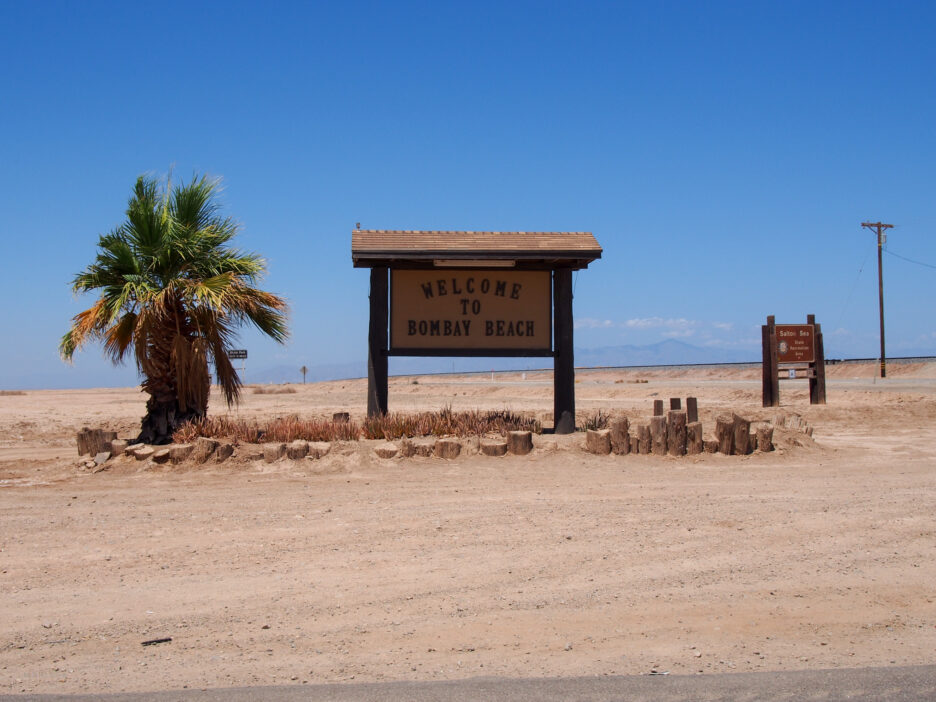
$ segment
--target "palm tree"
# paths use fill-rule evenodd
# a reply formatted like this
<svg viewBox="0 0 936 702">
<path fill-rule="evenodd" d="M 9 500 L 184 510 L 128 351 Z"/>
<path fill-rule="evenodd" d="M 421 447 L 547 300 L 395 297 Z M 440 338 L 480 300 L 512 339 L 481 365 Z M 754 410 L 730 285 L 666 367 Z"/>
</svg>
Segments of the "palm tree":
<svg viewBox="0 0 936 702">
<path fill-rule="evenodd" d="M 120 364 L 131 352 L 143 378 L 142 389 L 149 395 L 138 441 L 153 444 L 169 443 L 176 428 L 187 421 L 206 416 L 210 387 L 209 362 L 213 363 L 216 377 L 229 407 L 238 400 L 242 383 L 226 354 L 239 326 L 249 323 L 280 343 L 288 337 L 285 299 L 254 287 L 266 269 L 265 261 L 256 254 L 242 252 L 228 245 L 241 228 L 232 218 L 221 216 L 217 197 L 220 181 L 197 176 L 188 184 L 162 188 L 153 177 L 140 177 L 135 184 L 123 225 L 99 238 L 96 260 L 74 278 L 72 286 L 76 293 L 94 292 L 100 295 L 91 307 L 75 316 L 59 347 L 63 360 L 70 361 L 76 351 L 90 341 L 100 340 L 113 363 Z"/>
<path fill-rule="evenodd" d="M 304 364 L 300 369 L 301 374 L 302 372 L 303 380 L 303 384 L 305 384 L 306 380 L 307 368 Z"/>
</svg>

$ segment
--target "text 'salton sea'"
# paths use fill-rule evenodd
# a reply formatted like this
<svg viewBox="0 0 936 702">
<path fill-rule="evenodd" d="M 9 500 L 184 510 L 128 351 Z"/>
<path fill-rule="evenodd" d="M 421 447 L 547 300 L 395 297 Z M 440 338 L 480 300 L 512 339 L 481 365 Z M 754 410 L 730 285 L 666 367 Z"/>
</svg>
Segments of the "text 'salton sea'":
<svg viewBox="0 0 936 702">
<path fill-rule="evenodd" d="M 514 271 L 471 269 L 446 270 L 391 270 L 390 350 L 414 349 L 517 350 L 549 351 L 551 347 L 551 277 L 549 271 Z"/>
</svg>

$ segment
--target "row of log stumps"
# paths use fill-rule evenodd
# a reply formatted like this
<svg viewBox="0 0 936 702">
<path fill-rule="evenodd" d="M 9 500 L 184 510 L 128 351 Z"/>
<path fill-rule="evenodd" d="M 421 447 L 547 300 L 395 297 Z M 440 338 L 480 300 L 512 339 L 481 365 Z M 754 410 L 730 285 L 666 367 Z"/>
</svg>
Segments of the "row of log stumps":
<svg viewBox="0 0 936 702">
<path fill-rule="evenodd" d="M 199 436 L 193 443 L 153 446 L 117 438 L 116 432 L 85 428 L 78 432 L 76 438 L 79 454 L 82 458 L 79 465 L 97 472 L 106 469 L 109 460 L 125 456 L 142 462 L 147 461 L 157 464 L 192 462 L 198 464 L 202 464 L 212 460 L 217 463 L 222 463 L 232 456 L 235 450 L 232 443 Z"/>
<path fill-rule="evenodd" d="M 378 457 L 388 459 L 397 457 L 406 458 L 417 456 L 453 459 L 459 456 L 465 447 L 472 453 L 479 453 L 487 456 L 526 455 L 534 449 L 531 431 L 508 431 L 506 437 L 490 438 L 471 437 L 463 440 L 450 437 L 417 439 L 403 438 L 396 442 L 387 441 L 375 447 L 374 451 Z"/>
<path fill-rule="evenodd" d="M 670 398 L 670 410 L 664 414 L 663 400 L 654 400 L 654 413 L 648 424 L 632 426 L 628 418 L 614 418 L 607 429 L 587 430 L 585 448 L 588 452 L 600 455 L 613 453 L 617 455 L 642 454 L 680 456 L 719 452 L 728 455 L 746 455 L 755 451 L 768 452 L 773 450 L 773 425 L 758 425 L 752 435 L 750 421 L 736 414 L 716 417 L 715 440 L 704 440 L 702 424 L 698 418 L 697 398 L 691 397 L 686 400 L 686 410 L 682 409 L 681 398 Z"/>
</svg>

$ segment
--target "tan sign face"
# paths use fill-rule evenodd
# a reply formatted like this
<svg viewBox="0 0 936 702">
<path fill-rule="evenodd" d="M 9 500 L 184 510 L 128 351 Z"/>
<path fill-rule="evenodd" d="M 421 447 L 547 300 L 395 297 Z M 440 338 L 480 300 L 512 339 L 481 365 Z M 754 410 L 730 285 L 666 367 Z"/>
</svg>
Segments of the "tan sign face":
<svg viewBox="0 0 936 702">
<path fill-rule="evenodd" d="M 551 350 L 551 280 L 549 271 L 519 271 L 449 269 L 445 270 L 391 270 L 390 350 L 414 349 L 441 350 L 524 350 L 547 351 Z"/>
<path fill-rule="evenodd" d="M 775 326 L 778 348 L 778 363 L 786 363 L 807 362 L 811 363 L 815 361 L 814 326 L 809 324 L 797 325 L 779 325 Z"/>
</svg>

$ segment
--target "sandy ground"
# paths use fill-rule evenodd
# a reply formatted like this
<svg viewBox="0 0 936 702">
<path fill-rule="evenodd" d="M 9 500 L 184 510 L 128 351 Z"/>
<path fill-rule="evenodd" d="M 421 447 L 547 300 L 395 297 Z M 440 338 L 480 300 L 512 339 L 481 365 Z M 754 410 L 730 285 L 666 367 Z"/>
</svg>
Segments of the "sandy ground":
<svg viewBox="0 0 936 702">
<path fill-rule="evenodd" d="M 339 446 L 324 460 L 266 464 L 248 459 L 243 448 L 229 464 L 164 468 L 123 460 L 94 475 L 78 467 L 73 433 L 83 426 L 101 426 L 131 437 L 144 407 L 139 390 L 35 391 L 0 398 L 0 692 L 96 692 L 310 682 L 452 679 L 461 677 L 720 672 L 933 663 L 936 650 L 936 365 L 892 363 L 887 381 L 875 380 L 873 364 L 829 367 L 829 404 L 810 407 L 804 381 L 781 383 L 782 412 L 800 414 L 815 430 L 812 439 L 798 432 L 778 432 L 779 451 L 745 457 L 593 456 L 582 452 L 583 436 L 539 437 L 529 457 L 378 460 L 367 442 Z M 697 396 L 707 438 L 716 414 L 732 410 L 759 421 L 778 414 L 760 407 L 759 369 L 710 368 L 681 371 L 579 371 L 576 386 L 580 420 L 599 410 L 646 421 L 655 398 Z M 392 379 L 390 409 L 508 407 L 549 417 L 552 399 L 550 373 Z M 325 415 L 337 410 L 364 411 L 364 382 L 357 380 L 297 386 L 294 394 L 244 394 L 242 416 Z M 163 637 L 173 641 L 143 648 L 141 641 Z"/>
</svg>

